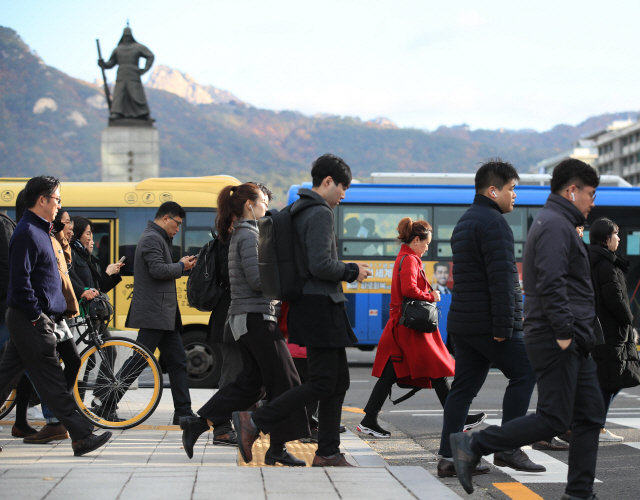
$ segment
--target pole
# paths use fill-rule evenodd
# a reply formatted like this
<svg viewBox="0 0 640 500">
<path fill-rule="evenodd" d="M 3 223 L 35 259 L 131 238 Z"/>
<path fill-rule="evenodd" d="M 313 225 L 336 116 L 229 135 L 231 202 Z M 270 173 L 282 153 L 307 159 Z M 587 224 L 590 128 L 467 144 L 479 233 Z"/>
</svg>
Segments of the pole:
<svg viewBox="0 0 640 500">
<path fill-rule="evenodd" d="M 103 78 L 103 82 L 106 100 L 108 105 L 109 110 L 111 111 L 112 104 L 109 89 L 106 78 L 105 70 L 101 67 L 102 74 Z M 101 50 L 100 46 L 99 39 L 96 39 L 97 48 L 100 61 L 104 61 L 101 54 Z"/>
</svg>

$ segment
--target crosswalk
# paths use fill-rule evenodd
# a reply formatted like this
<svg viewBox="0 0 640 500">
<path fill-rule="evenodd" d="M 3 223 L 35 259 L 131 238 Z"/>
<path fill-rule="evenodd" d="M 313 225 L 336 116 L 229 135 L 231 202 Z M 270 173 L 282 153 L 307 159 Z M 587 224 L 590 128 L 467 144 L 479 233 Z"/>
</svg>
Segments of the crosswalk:
<svg viewBox="0 0 640 500">
<path fill-rule="evenodd" d="M 542 451 L 534 450 L 529 446 L 523 448 L 532 461 L 545 466 L 547 471 L 543 473 L 537 473 L 519 472 L 507 467 L 496 467 L 515 480 L 521 483 L 565 483 L 567 478 L 568 466 L 567 464 Z M 607 418 L 607 422 L 622 426 L 636 429 L 640 429 L 640 418 L 632 417 L 629 418 L 615 417 Z M 640 450 L 640 442 L 621 442 L 616 444 L 628 446 Z M 487 419 L 484 423 L 488 425 L 501 425 L 501 419 Z M 491 464 L 493 464 L 493 455 L 483 457 Z M 596 478 L 595 483 L 602 482 Z"/>
</svg>

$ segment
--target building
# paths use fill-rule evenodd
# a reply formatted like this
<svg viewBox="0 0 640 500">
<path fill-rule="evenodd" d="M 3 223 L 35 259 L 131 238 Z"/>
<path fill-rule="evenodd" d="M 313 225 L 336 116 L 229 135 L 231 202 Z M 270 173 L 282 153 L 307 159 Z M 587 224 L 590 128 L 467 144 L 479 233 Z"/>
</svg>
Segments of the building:
<svg viewBox="0 0 640 500">
<path fill-rule="evenodd" d="M 640 122 L 629 121 L 625 122 L 616 122 L 605 130 L 598 131 L 588 135 L 587 138 L 595 141 L 598 152 L 596 167 L 601 174 L 617 175 L 633 185 L 640 185 Z"/>
<path fill-rule="evenodd" d="M 568 150 L 539 162 L 530 169 L 530 173 L 545 174 L 551 174 L 556 166 L 563 160 L 567 158 L 575 158 L 595 167 L 598 157 L 598 150 L 595 141 L 591 139 L 580 139 L 573 143 L 572 148 Z"/>
</svg>

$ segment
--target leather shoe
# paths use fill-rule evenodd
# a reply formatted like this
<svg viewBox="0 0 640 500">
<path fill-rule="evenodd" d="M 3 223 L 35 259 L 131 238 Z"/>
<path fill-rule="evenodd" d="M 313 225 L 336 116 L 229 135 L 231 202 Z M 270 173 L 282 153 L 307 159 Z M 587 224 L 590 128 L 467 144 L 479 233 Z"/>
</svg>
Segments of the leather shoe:
<svg viewBox="0 0 640 500">
<path fill-rule="evenodd" d="M 438 477 L 455 477 L 456 473 L 454 463 L 450 460 L 444 459 L 440 459 L 437 466 L 437 473 Z M 486 465 L 482 465 L 478 464 L 475 468 L 472 473 L 473 476 L 484 474 L 490 473 L 490 467 Z"/>
<path fill-rule="evenodd" d="M 26 432 L 20 429 L 15 425 L 14 424 L 11 431 L 11 435 L 14 437 L 21 438 L 25 438 L 29 436 L 35 435 L 38 431 L 32 427 L 29 426 L 29 428 L 28 432 Z"/>
<path fill-rule="evenodd" d="M 312 467 L 353 467 L 353 464 L 348 463 L 343 453 L 338 453 L 331 456 L 321 456 L 315 455 L 312 463 Z"/>
<path fill-rule="evenodd" d="M 172 421 L 172 425 L 180 425 L 180 422 L 181 418 L 188 417 L 200 418 L 199 416 L 192 411 L 188 412 L 190 413 L 180 414 L 176 414 L 174 413 Z"/>
<path fill-rule="evenodd" d="M 92 433 L 87 437 L 72 443 L 72 447 L 75 456 L 81 456 L 91 452 L 102 446 L 107 443 L 112 436 L 111 431 L 107 431 L 102 434 L 98 435 Z"/>
<path fill-rule="evenodd" d="M 274 448 L 272 445 L 266 452 L 264 461 L 266 465 L 275 465 L 276 462 L 286 466 L 293 466 L 291 467 L 299 466 L 306 467 L 306 462 L 297 458 L 289 453 L 286 446 L 279 447 Z"/>
<path fill-rule="evenodd" d="M 215 445 L 238 446 L 237 435 L 233 429 L 223 434 L 214 435 L 211 442 Z"/>
<path fill-rule="evenodd" d="M 245 462 L 248 463 L 252 461 L 252 448 L 253 444 L 257 439 L 259 435 L 259 430 L 252 424 L 251 420 L 252 412 L 232 412 L 232 420 L 237 433 L 238 447 L 242 457 Z"/>
<path fill-rule="evenodd" d="M 481 456 L 474 453 L 471 448 L 471 435 L 463 432 L 450 434 L 450 443 L 455 469 L 458 479 L 465 490 L 469 494 L 473 493 L 474 489 L 472 479 L 472 475 L 480 461 Z"/>
<path fill-rule="evenodd" d="M 568 494 L 565 493 L 561 498 L 561 500 L 598 500 L 594 492 L 590 497 L 586 498 L 572 496 Z"/>
<path fill-rule="evenodd" d="M 193 449 L 196 442 L 200 435 L 208 430 L 209 426 L 207 420 L 198 416 L 193 417 L 191 416 L 186 416 L 179 419 L 180 427 L 183 431 L 182 436 L 182 440 L 183 446 L 188 458 L 193 459 Z"/>
<path fill-rule="evenodd" d="M 494 465 L 501 467 L 509 467 L 518 471 L 541 473 L 546 471 L 545 467 L 541 465 L 533 463 L 522 449 L 518 448 L 512 452 L 496 452 L 494 455 Z"/>
<path fill-rule="evenodd" d="M 559 439 L 554 437 L 550 441 L 542 440 L 532 444 L 532 448 L 535 450 L 544 450 L 561 451 L 569 449 L 569 444 Z"/>
<path fill-rule="evenodd" d="M 44 444 L 56 440 L 60 440 L 69 439 L 69 435 L 63 425 L 59 424 L 55 425 L 44 425 L 36 434 L 28 436 L 23 439 L 23 443 L 28 444 Z"/>
</svg>

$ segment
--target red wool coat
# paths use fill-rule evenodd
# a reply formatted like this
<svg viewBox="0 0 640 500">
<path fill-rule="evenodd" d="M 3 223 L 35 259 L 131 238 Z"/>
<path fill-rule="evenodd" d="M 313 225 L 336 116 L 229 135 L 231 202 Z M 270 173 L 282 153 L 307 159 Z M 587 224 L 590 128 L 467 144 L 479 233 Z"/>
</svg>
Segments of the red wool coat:
<svg viewBox="0 0 640 500">
<path fill-rule="evenodd" d="M 407 245 L 403 244 L 394 265 L 392 281 L 390 308 L 390 317 L 382 334 L 378 347 L 372 373 L 373 376 L 380 377 L 389 359 L 393 361 L 398 383 L 427 388 L 431 388 L 431 379 L 454 375 L 455 362 L 442 341 L 439 331 L 432 333 L 425 333 L 410 329 L 399 324 L 401 313 L 401 305 L 404 297 L 432 302 L 435 297 L 429 292 L 430 286 L 425 275 L 420 257 Z M 400 261 L 406 254 L 399 277 L 398 270 Z"/>
</svg>

